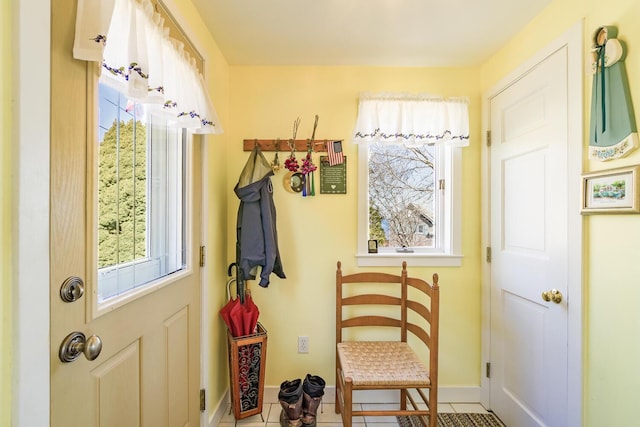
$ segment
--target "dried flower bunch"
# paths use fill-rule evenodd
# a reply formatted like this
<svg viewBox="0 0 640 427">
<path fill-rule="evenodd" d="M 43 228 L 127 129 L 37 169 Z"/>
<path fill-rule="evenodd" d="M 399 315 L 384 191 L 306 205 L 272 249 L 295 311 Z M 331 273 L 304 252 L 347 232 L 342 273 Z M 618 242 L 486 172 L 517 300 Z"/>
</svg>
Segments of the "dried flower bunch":
<svg viewBox="0 0 640 427">
<path fill-rule="evenodd" d="M 308 152 L 302 164 L 301 171 L 302 174 L 306 175 L 317 170 L 317 166 L 313 163 L 311 155 L 311 152 Z"/>
<path fill-rule="evenodd" d="M 274 173 L 274 174 L 278 172 L 279 171 L 281 167 L 279 159 L 279 153 L 280 139 L 277 139 L 276 142 L 274 159 L 271 163 L 271 167 Z"/>
<path fill-rule="evenodd" d="M 286 159 L 284 164 L 286 169 L 293 172 L 297 172 L 300 167 L 297 159 L 296 158 L 294 153 L 292 152 L 288 158 Z"/>
<path fill-rule="evenodd" d="M 295 156 L 295 143 L 297 132 L 300 122 L 299 116 L 294 122 L 293 127 L 293 134 L 292 138 L 289 142 L 289 146 L 291 150 L 289 157 L 285 161 L 285 168 L 292 172 L 297 172 L 300 167 L 298 161 Z"/>
</svg>

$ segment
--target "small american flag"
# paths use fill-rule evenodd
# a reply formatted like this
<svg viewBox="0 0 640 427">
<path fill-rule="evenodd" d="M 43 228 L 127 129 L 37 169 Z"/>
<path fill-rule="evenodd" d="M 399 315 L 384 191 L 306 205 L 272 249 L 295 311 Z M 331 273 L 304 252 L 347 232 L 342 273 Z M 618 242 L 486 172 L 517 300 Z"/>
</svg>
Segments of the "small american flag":
<svg viewBox="0 0 640 427">
<path fill-rule="evenodd" d="M 344 161 L 342 146 L 342 141 L 327 141 L 327 149 L 328 155 L 329 165 L 332 166 L 343 163 Z"/>
</svg>

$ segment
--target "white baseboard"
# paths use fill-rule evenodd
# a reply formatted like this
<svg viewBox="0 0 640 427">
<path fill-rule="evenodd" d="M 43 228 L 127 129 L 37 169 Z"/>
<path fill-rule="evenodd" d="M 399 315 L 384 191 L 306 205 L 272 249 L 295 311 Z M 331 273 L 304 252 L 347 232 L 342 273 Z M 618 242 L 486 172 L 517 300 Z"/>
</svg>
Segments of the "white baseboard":
<svg viewBox="0 0 640 427">
<path fill-rule="evenodd" d="M 438 399 L 439 403 L 479 403 L 481 400 L 481 386 L 451 386 L 449 387 L 441 387 L 438 391 Z"/>
<path fill-rule="evenodd" d="M 228 408 L 229 398 L 229 393 L 228 388 L 227 390 L 217 404 L 215 409 L 207 419 L 206 414 L 203 421 L 203 427 L 217 427 L 225 414 Z"/>
</svg>

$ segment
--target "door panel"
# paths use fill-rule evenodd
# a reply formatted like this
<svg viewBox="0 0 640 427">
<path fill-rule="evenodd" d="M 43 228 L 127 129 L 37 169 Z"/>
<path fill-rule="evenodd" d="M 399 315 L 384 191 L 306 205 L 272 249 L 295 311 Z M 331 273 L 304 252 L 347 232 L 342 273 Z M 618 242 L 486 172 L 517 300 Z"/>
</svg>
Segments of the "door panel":
<svg viewBox="0 0 640 427">
<path fill-rule="evenodd" d="M 107 360 L 103 361 L 100 365 L 91 371 L 95 390 L 97 390 L 97 400 L 94 406 L 100 408 L 97 425 L 104 426 L 113 426 L 134 427 L 139 425 L 140 415 L 140 394 L 141 390 L 140 381 L 140 341 L 136 341 Z"/>
<path fill-rule="evenodd" d="M 51 426 L 56 427 L 81 426 L 132 426 L 167 427 L 195 425 L 199 424 L 199 341 L 200 307 L 199 271 L 197 259 L 199 245 L 200 177 L 200 160 L 189 162 L 190 207 L 189 212 L 187 269 L 173 274 L 151 292 L 111 309 L 98 312 L 95 308 L 97 273 L 96 250 L 96 182 L 97 119 L 96 114 L 97 66 L 72 59 L 76 1 L 60 0 L 52 4 L 51 97 L 51 282 L 50 286 L 51 304 Z M 93 362 L 81 355 L 75 362 L 63 363 L 58 358 L 59 344 L 71 331 L 79 331 L 88 336 L 95 334 L 103 340 L 102 352 Z M 86 288 L 84 295 L 78 301 L 67 303 L 60 299 L 60 285 L 68 276 L 78 276 L 84 280 Z M 200 140 L 189 141 L 191 158 L 199 159 Z"/>
<path fill-rule="evenodd" d="M 491 406 L 508 426 L 567 426 L 567 246 L 567 138 L 567 47 L 557 51 L 535 66 L 519 80 L 491 99 L 490 107 L 492 136 L 491 157 L 491 244 L 492 248 L 491 281 Z M 542 300 L 542 292 L 557 288 L 565 297 L 559 304 Z"/>
<path fill-rule="evenodd" d="M 532 254 L 536 252 L 542 254 L 545 249 L 545 217 L 544 213 L 545 205 L 544 197 L 545 193 L 544 179 L 545 169 L 545 151 L 536 151 L 531 153 L 526 153 L 503 161 L 504 177 L 504 220 L 503 224 L 504 244 L 503 251 L 526 251 Z"/>
</svg>

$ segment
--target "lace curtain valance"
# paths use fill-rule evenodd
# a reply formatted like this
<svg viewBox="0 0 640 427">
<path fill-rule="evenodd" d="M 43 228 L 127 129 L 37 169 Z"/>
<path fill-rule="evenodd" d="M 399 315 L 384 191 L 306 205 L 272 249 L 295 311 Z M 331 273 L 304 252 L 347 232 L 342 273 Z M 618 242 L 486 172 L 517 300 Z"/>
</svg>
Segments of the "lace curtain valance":
<svg viewBox="0 0 640 427">
<path fill-rule="evenodd" d="M 439 98 L 430 96 L 398 94 L 362 94 L 360 97 L 358 115 L 354 135 L 354 142 L 358 143 L 379 142 L 388 142 L 403 143 L 407 145 L 425 145 L 446 143 L 452 146 L 469 146 L 469 131 L 468 100 L 464 98 Z"/>
<path fill-rule="evenodd" d="M 101 81 L 124 94 L 132 100 L 154 106 L 156 110 L 176 120 L 179 127 L 188 128 L 197 133 L 223 133 L 218 118 L 207 92 L 203 77 L 198 71 L 193 60 L 180 42 L 170 37 L 162 17 L 157 13 L 149 0 L 78 0 L 74 47 L 73 54 L 76 59 L 101 62 Z"/>
</svg>

